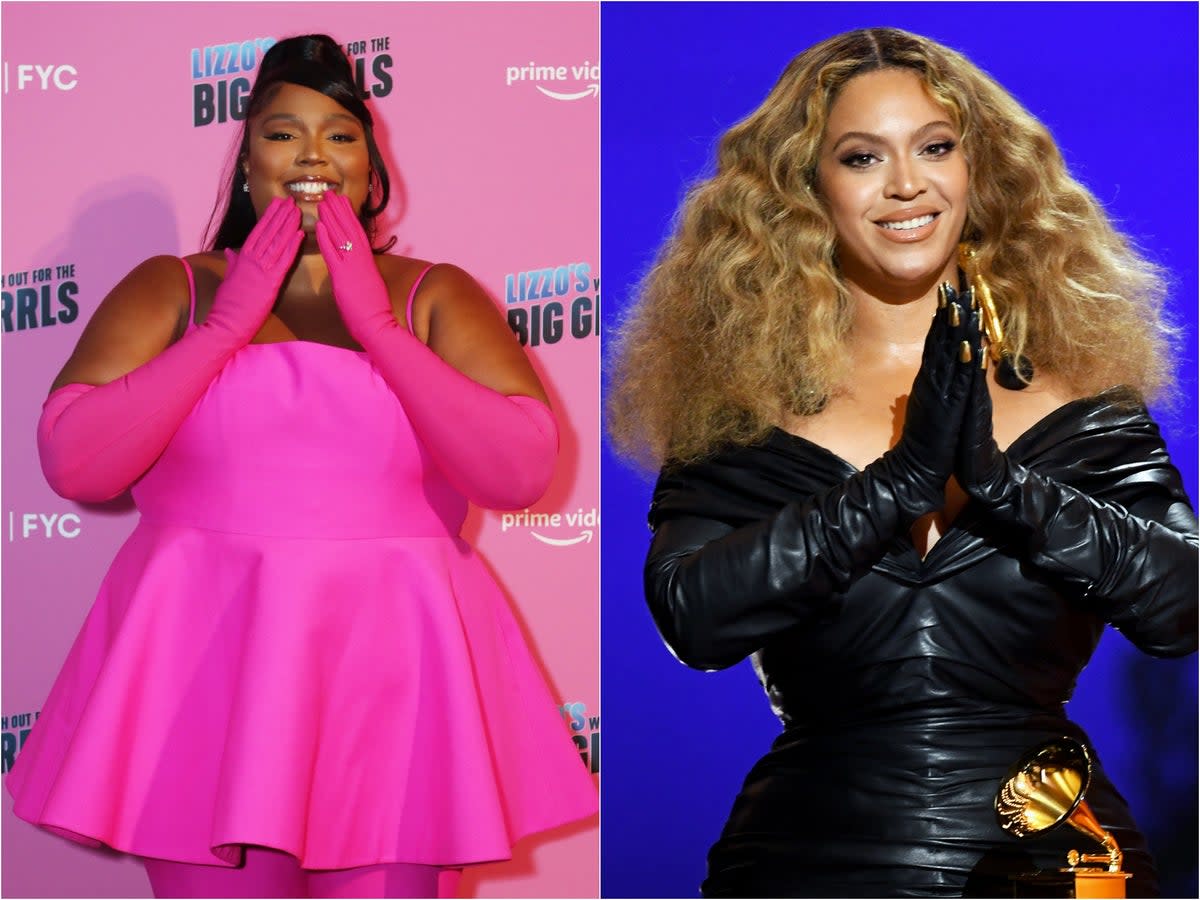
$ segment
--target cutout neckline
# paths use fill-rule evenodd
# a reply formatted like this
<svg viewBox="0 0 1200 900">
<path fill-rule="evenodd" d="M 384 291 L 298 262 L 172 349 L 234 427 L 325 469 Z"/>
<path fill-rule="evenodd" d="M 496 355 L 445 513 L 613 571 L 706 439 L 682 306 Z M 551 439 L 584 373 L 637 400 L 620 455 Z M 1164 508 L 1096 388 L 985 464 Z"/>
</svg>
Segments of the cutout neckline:
<svg viewBox="0 0 1200 900">
<path fill-rule="evenodd" d="M 1051 422 L 1077 406 L 1094 403 L 1114 389 L 1108 389 L 1100 394 L 1072 399 L 1048 412 L 1025 429 L 1006 447 L 1001 448 L 1002 453 L 1019 455 L 1020 449 L 1018 445 L 1022 445 L 1046 428 Z M 788 441 L 801 443 L 816 450 L 837 463 L 852 474 L 860 474 L 862 470 L 831 449 L 808 438 L 785 430 L 776 425 L 772 431 Z"/>
</svg>

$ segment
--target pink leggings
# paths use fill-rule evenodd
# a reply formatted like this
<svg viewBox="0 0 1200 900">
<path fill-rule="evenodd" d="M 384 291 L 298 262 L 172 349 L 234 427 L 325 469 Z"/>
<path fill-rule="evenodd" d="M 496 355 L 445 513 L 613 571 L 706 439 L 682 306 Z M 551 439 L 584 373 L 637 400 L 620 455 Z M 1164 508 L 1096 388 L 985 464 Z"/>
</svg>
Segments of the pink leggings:
<svg viewBox="0 0 1200 900">
<path fill-rule="evenodd" d="M 236 868 L 182 863 L 148 858 L 142 860 L 149 877 L 154 896 L 158 898 L 424 898 L 455 897 L 460 870 L 405 863 L 383 864 L 340 870 L 303 870 L 292 855 L 266 848 L 247 847 L 244 865 Z"/>
</svg>

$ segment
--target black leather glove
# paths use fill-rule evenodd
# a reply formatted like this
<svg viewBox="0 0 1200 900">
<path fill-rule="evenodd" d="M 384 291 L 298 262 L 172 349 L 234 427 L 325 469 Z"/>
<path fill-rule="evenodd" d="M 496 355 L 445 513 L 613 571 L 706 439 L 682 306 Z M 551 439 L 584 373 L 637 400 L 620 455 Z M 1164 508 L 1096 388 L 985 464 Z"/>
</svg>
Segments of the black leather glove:
<svg viewBox="0 0 1200 900">
<path fill-rule="evenodd" d="M 947 282 L 939 287 L 939 306 L 925 341 L 922 362 L 907 402 L 904 427 L 898 443 L 867 469 L 878 466 L 889 476 L 901 504 L 906 527 L 922 515 L 940 509 L 944 505 L 946 484 L 954 470 L 958 433 L 955 429 L 965 412 L 973 375 L 981 359 L 980 315 L 970 290 L 959 296 Z"/>
<path fill-rule="evenodd" d="M 1198 556 L 1195 515 L 1186 503 L 1148 495 L 1137 512 L 1115 503 L 1101 501 L 1019 464 L 999 449 L 992 435 L 992 406 L 983 370 L 974 373 L 969 403 L 958 448 L 956 475 L 963 489 L 995 519 L 1011 526 L 1023 542 L 1030 564 L 1065 583 L 1144 651 L 1161 656 L 1185 654 L 1196 649 Z"/>
<path fill-rule="evenodd" d="M 656 523 L 652 507 L 652 525 L 658 525 L 644 568 L 645 593 L 659 631 L 678 659 L 693 667 L 709 669 L 727 667 L 762 647 L 767 636 L 802 622 L 820 600 L 847 588 L 885 554 L 891 541 L 921 516 L 943 506 L 945 486 L 953 470 L 957 442 L 974 369 L 978 367 L 979 321 L 967 295 L 959 299 L 946 285 L 925 344 L 922 363 L 909 397 L 904 428 L 898 445 L 843 483 L 789 504 L 768 519 L 736 529 L 718 520 L 689 515 Z M 656 492 L 656 501 L 673 476 L 664 475 Z M 963 343 L 977 349 L 964 359 Z"/>
</svg>

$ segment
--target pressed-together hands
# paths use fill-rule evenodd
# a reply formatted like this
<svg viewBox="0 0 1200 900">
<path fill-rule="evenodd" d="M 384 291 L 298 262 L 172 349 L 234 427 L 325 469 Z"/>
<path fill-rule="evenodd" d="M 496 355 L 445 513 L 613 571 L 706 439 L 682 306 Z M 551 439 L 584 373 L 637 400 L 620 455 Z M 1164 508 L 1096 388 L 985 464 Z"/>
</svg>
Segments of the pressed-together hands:
<svg viewBox="0 0 1200 900">
<path fill-rule="evenodd" d="M 910 512 L 919 515 L 941 508 L 944 502 L 946 483 L 955 472 L 962 427 L 983 357 L 979 314 L 970 291 L 959 296 L 947 282 L 938 289 L 938 305 L 925 341 L 921 364 L 908 399 L 901 438 L 882 460 L 911 495 L 906 504 Z M 991 432 L 989 405 L 988 437 Z"/>
<path fill-rule="evenodd" d="M 933 510 L 942 506 L 946 482 L 952 474 L 967 495 L 993 513 L 1003 512 L 1004 498 L 1019 469 L 998 446 L 993 434 L 993 407 L 989 393 L 986 349 L 983 344 L 980 314 L 971 289 L 959 295 L 947 282 L 939 286 L 939 307 L 927 336 L 922 361 L 908 402 L 904 432 L 900 441 L 891 452 L 900 456 L 904 464 L 928 490 Z"/>
<path fill-rule="evenodd" d="M 939 286 L 939 307 L 926 339 L 922 363 L 908 401 L 905 426 L 900 442 L 891 452 L 900 455 L 905 465 L 928 490 L 933 510 L 942 507 L 946 482 L 952 474 L 966 494 L 989 511 L 999 511 L 1007 485 L 1014 479 L 1016 468 L 995 441 L 993 430 L 993 407 L 988 387 L 987 352 L 983 344 L 980 314 L 971 289 L 959 295 L 947 282 Z"/>
</svg>

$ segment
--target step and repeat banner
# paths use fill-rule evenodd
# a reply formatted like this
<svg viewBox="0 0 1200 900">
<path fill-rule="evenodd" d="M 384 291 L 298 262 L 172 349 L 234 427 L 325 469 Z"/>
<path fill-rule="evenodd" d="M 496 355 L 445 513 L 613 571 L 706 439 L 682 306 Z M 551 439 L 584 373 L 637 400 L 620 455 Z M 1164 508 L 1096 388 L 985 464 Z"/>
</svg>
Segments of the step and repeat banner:
<svg viewBox="0 0 1200 900">
<path fill-rule="evenodd" d="M 33 3 L 5 4 L 2 10 L 3 108 L 2 288 L 3 514 L 3 623 L 2 770 L 12 767 L 114 554 L 137 520 L 128 496 L 97 506 L 62 500 L 45 485 L 36 456 L 35 427 L 47 390 L 103 296 L 137 263 L 156 254 L 186 255 L 199 250 L 234 153 L 248 95 L 264 52 L 281 37 L 317 32 L 332 35 L 350 54 L 392 176 L 393 195 L 379 234 L 398 238 L 392 253 L 456 263 L 486 288 L 533 359 L 559 417 L 563 452 L 550 492 L 532 508 L 512 513 L 472 512 L 463 535 L 477 546 L 511 599 L 561 708 L 564 733 L 599 782 L 600 744 L 598 657 L 598 401 L 600 276 L 598 263 L 599 11 L 596 3 L 470 3 Z M 137 861 L 55 838 L 14 818 L 8 793 L 3 794 L 3 894 L 30 897 L 149 897 L 149 885 Z M 596 818 L 521 841 L 512 860 L 467 870 L 460 893 L 478 897 L 568 897 L 598 895 L 598 831 Z"/>
</svg>

